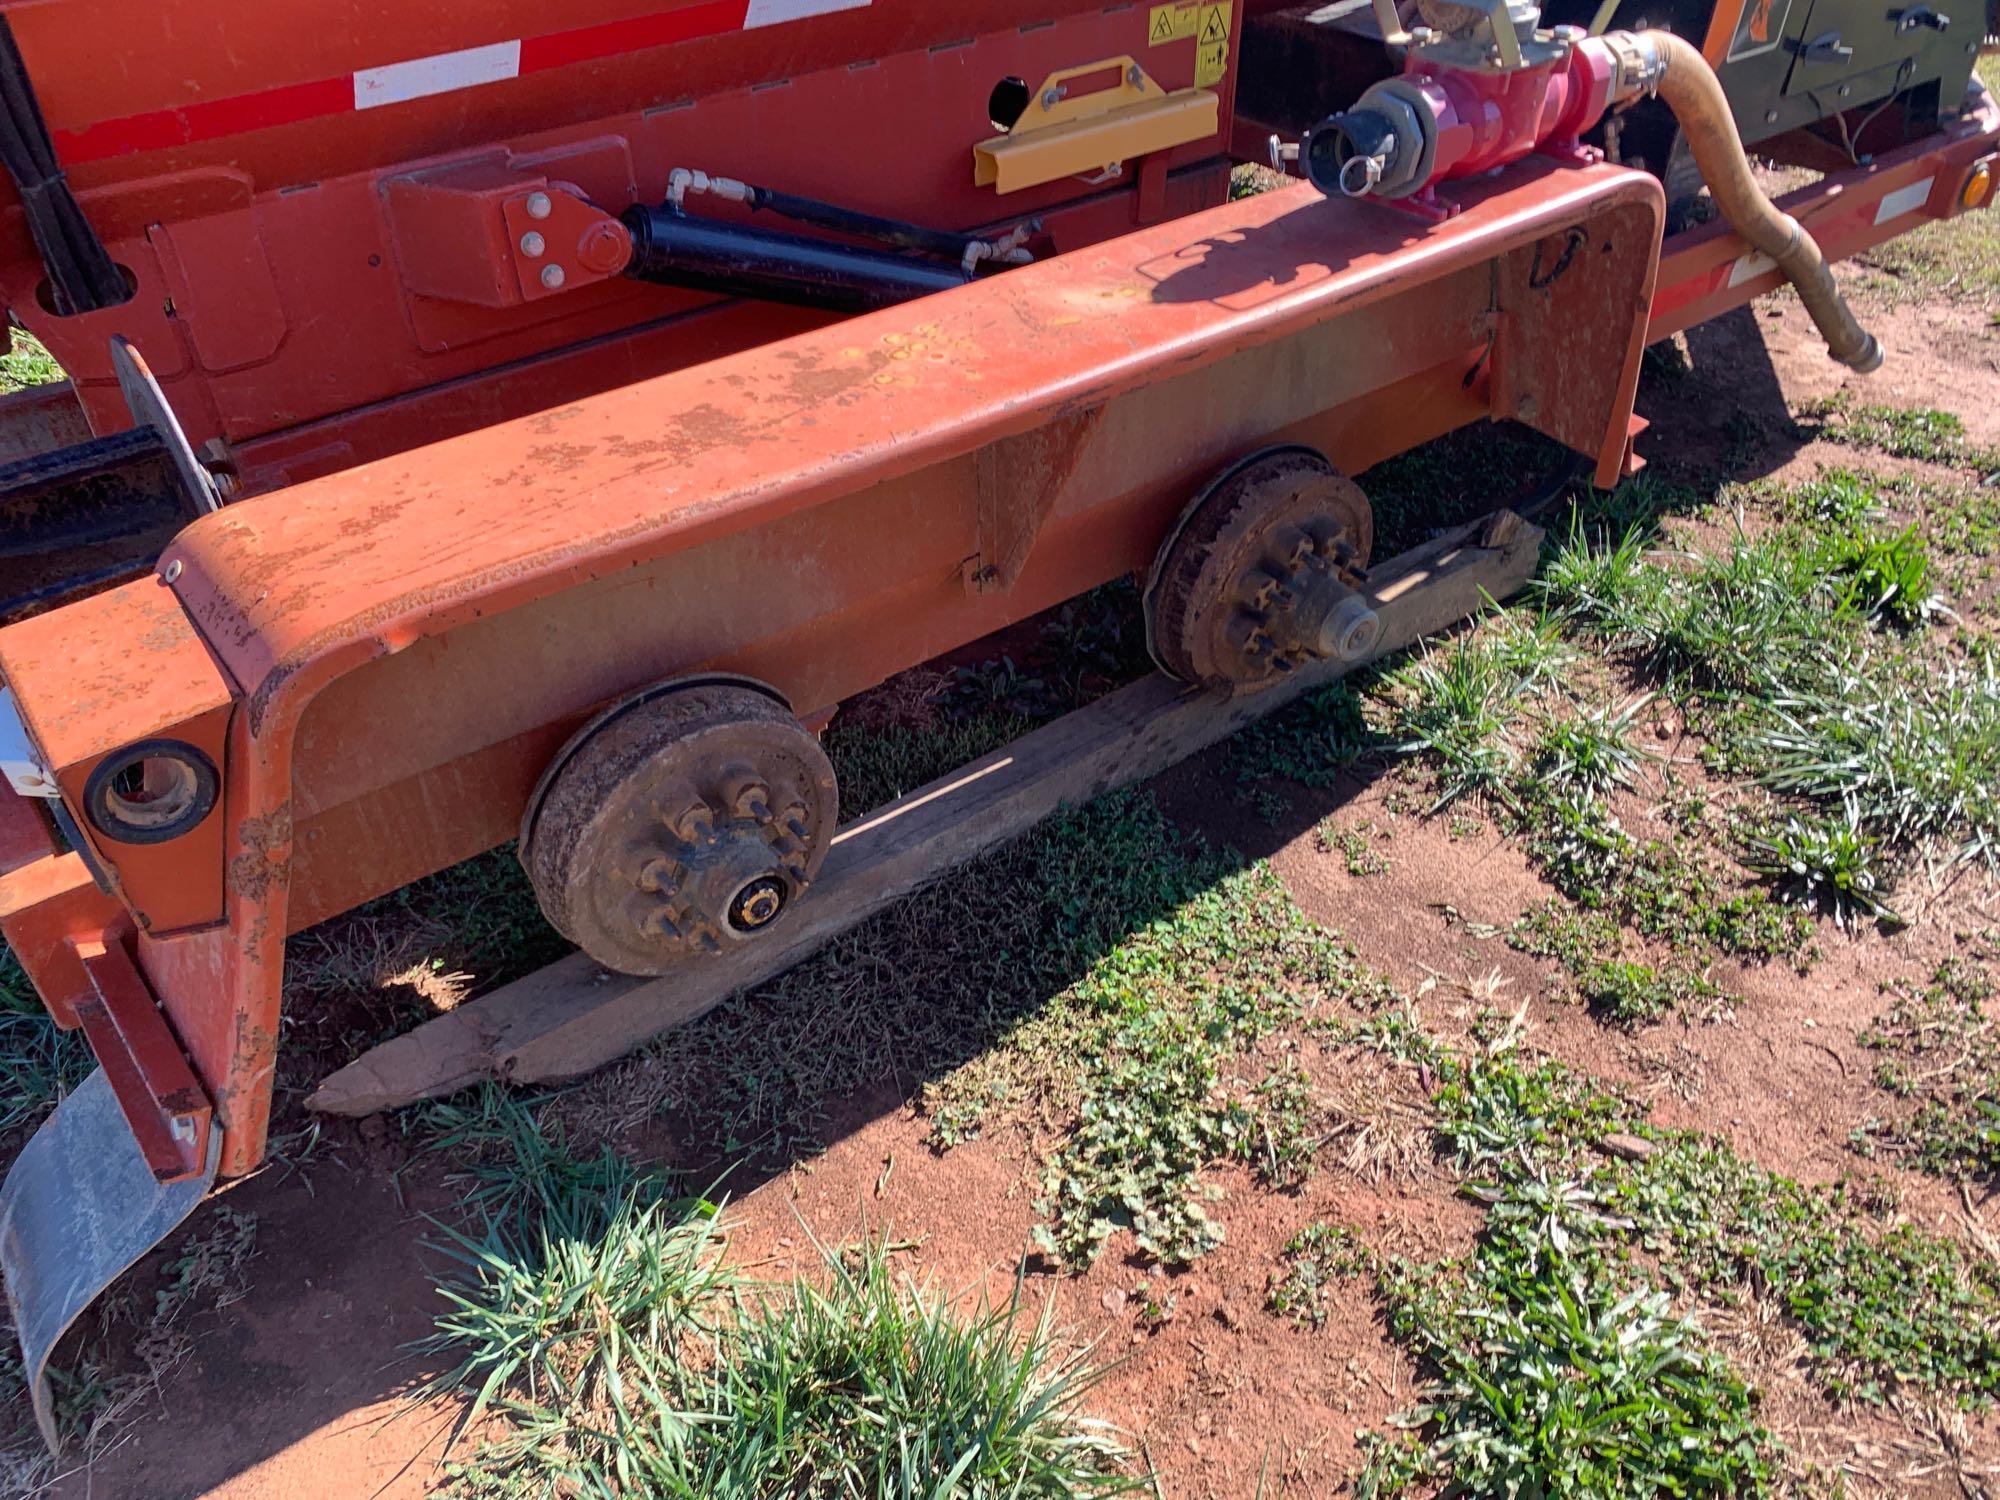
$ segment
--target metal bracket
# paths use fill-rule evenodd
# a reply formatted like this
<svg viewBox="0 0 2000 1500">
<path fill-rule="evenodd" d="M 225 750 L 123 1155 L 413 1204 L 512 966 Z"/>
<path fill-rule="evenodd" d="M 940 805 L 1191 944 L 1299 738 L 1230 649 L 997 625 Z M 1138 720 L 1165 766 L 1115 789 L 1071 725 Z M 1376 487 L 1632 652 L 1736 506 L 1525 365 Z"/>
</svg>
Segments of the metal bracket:
<svg viewBox="0 0 2000 1500">
<path fill-rule="evenodd" d="M 1077 470 L 1106 410 L 1101 404 L 1074 413 L 1028 433 L 996 440 L 975 454 L 978 497 L 978 553 L 965 564 L 966 589 L 973 594 L 1002 593 L 1015 585 L 1042 527 Z"/>
<path fill-rule="evenodd" d="M 222 499 L 214 476 L 199 461 L 178 420 L 142 355 L 131 341 L 121 335 L 111 338 L 111 359 L 123 395 L 137 426 L 152 428 L 166 444 L 169 458 L 198 511 L 205 513 L 219 510 Z"/>
<path fill-rule="evenodd" d="M 210 1155 L 213 1107 L 146 983 L 122 945 L 110 937 L 70 940 L 92 991 L 77 1001 L 76 1013 L 148 1168 L 158 1183 L 168 1184 L 199 1176 Z"/>
</svg>

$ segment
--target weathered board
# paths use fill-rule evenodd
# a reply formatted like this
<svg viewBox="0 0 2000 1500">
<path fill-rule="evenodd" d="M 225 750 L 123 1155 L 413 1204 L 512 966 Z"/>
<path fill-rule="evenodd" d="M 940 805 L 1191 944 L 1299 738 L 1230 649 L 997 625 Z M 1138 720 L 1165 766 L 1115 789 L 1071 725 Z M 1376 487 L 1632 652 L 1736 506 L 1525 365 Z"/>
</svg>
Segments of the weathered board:
<svg viewBox="0 0 2000 1500">
<path fill-rule="evenodd" d="M 731 995 L 783 972 L 842 932 L 962 863 L 1023 833 L 1057 810 L 1166 769 L 1355 667 L 1307 670 L 1255 695 L 1226 699 L 1156 675 L 1114 691 L 842 829 L 809 899 L 769 938 L 732 948 L 673 977 L 648 979 L 612 974 L 579 952 L 377 1047 L 326 1079 L 308 1102 L 317 1111 L 354 1117 L 450 1093 L 489 1078 L 525 1083 L 561 1080 L 588 1073 L 667 1030 L 693 1020 Z M 1543 533 L 1504 510 L 1398 556 L 1374 570 L 1366 593 L 1383 621 L 1375 656 L 1397 651 L 1520 589 L 1534 570 Z"/>
</svg>

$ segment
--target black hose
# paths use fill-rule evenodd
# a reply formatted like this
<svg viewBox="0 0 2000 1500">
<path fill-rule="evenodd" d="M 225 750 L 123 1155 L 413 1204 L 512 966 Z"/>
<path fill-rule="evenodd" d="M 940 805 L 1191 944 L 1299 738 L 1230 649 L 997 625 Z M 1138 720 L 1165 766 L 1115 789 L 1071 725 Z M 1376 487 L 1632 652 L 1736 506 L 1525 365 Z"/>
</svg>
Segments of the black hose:
<svg viewBox="0 0 2000 1500">
<path fill-rule="evenodd" d="M 66 315 L 118 306 L 130 298 L 130 289 L 82 211 L 57 160 L 49 131 L 8 21 L 0 15 L 0 160 L 19 192 L 28 223 L 50 281 L 56 312 Z"/>
<path fill-rule="evenodd" d="M 971 237 L 872 215 L 750 184 L 752 209 L 768 211 L 786 218 L 897 248 L 912 250 L 960 263 L 975 240 Z"/>
<path fill-rule="evenodd" d="M 642 281 L 837 311 L 860 312 L 895 305 L 967 283 L 964 269 L 790 234 L 698 218 L 663 207 L 635 206 L 621 217 L 633 237 L 633 256 L 625 274 Z"/>
</svg>

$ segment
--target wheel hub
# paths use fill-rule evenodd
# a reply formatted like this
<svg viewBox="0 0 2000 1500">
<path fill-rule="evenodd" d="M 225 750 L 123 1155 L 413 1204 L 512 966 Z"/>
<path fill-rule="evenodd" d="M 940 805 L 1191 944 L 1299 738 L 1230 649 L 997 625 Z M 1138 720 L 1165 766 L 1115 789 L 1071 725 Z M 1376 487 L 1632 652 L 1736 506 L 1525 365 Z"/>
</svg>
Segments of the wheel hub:
<svg viewBox="0 0 2000 1500">
<path fill-rule="evenodd" d="M 1363 581 L 1372 539 L 1372 513 L 1362 492 L 1316 453 L 1285 448 L 1255 457 L 1226 474 L 1191 505 L 1157 562 L 1146 594 L 1148 641 L 1157 662 L 1173 676 L 1226 691 L 1255 690 L 1318 660 L 1362 660 L 1379 638 L 1379 619 L 1354 587 Z"/>
<path fill-rule="evenodd" d="M 801 799 L 776 809 L 771 788 L 745 767 L 735 767 L 733 796 L 714 790 L 694 795 L 674 814 L 636 839 L 628 862 L 639 901 L 635 924 L 668 942 L 715 953 L 724 943 L 754 935 L 774 922 L 792 898 L 810 886 L 808 805 Z"/>
<path fill-rule="evenodd" d="M 609 714 L 571 743 L 523 834 L 522 856 L 550 922 L 607 967 L 634 974 L 655 974 L 765 933 L 808 891 L 830 844 L 838 810 L 833 771 L 815 737 L 769 696 L 743 686 L 703 684 L 675 689 Z"/>
</svg>

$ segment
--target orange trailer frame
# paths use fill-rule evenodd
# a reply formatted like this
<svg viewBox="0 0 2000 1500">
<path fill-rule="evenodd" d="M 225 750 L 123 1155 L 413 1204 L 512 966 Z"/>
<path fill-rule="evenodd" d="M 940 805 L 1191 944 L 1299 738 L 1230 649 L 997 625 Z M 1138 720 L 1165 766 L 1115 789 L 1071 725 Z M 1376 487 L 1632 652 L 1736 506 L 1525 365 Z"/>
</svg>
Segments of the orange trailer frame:
<svg viewBox="0 0 2000 1500">
<path fill-rule="evenodd" d="M 1465 213 L 1433 232 L 1294 188 L 1218 208 L 993 279 L 225 508 L 182 533 L 154 576 L 0 631 L 0 665 L 34 745 L 69 799 L 114 751 L 162 735 L 199 747 L 222 771 L 221 808 L 198 830 L 167 845 L 114 845 L 79 823 L 85 849 L 41 856 L 0 881 L 0 923 L 65 1021 L 90 991 L 78 944 L 130 949 L 215 1107 L 224 1176 L 249 1171 L 263 1155 L 279 1026 L 285 935 L 510 838 L 535 782 L 570 732 L 600 706 L 651 682 L 719 670 L 771 683 L 808 723 L 893 673 L 1146 565 L 1181 509 L 1223 458 L 1278 442 L 1308 442 L 1354 471 L 1489 414 L 1519 418 L 1589 456 L 1606 484 L 1624 471 L 1659 237 L 1658 184 L 1635 172 L 1537 163 L 1470 194 Z"/>
</svg>

